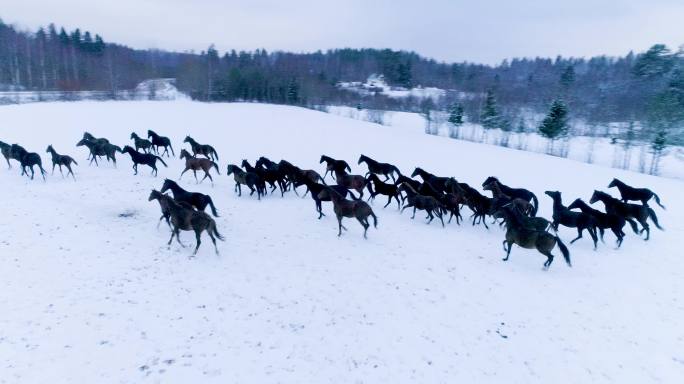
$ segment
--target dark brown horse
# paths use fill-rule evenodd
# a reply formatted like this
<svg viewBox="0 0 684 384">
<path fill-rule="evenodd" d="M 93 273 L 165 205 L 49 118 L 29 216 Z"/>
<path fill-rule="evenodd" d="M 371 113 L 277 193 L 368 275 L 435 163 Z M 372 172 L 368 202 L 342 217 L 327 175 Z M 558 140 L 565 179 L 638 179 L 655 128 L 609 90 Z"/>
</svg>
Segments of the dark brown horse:
<svg viewBox="0 0 684 384">
<path fill-rule="evenodd" d="M 352 175 L 348 174 L 343 170 L 337 169 L 335 171 L 336 181 L 338 185 L 343 186 L 348 189 L 357 191 L 359 194 L 359 199 L 363 199 L 363 189 L 366 187 L 367 181 L 364 176 L 358 175 Z"/>
<path fill-rule="evenodd" d="M 621 200 L 626 203 L 630 201 L 641 201 L 643 205 L 648 206 L 648 201 L 652 198 L 654 198 L 656 202 L 661 208 L 665 209 L 665 207 L 661 204 L 659 196 L 649 189 L 645 188 L 635 188 L 628 185 L 616 178 L 614 178 L 608 186 L 609 188 L 616 187 L 619 191 L 621 195 Z"/>
<path fill-rule="evenodd" d="M 141 149 L 146 153 L 150 153 L 152 150 L 152 144 L 149 140 L 141 138 L 134 132 L 130 134 L 130 139 L 134 140 L 135 151 L 139 151 Z"/>
<path fill-rule="evenodd" d="M 239 166 L 232 164 L 227 164 L 227 176 L 234 174 L 235 186 L 235 191 L 241 197 L 241 185 L 246 185 L 250 190 L 250 197 L 256 192 L 259 201 L 263 194 L 265 194 L 265 185 L 259 176 L 255 173 L 243 171 Z"/>
<path fill-rule="evenodd" d="M 46 148 L 46 152 L 51 154 L 52 160 L 52 174 L 54 175 L 55 166 L 59 166 L 60 173 L 63 177 L 62 165 L 68 169 L 67 177 L 70 173 L 75 181 L 75 177 L 71 167 L 72 163 L 78 166 L 78 164 L 72 157 L 65 155 L 61 155 L 50 145 Z"/>
<path fill-rule="evenodd" d="M 367 238 L 367 230 L 370 225 L 367 218 L 372 215 L 374 222 L 374 227 L 377 228 L 377 218 L 372 209 L 367 203 L 361 200 L 348 200 L 346 199 L 334 189 L 326 186 L 326 188 L 334 206 L 334 211 L 338 221 L 338 237 L 341 236 L 342 229 L 347 230 L 342 224 L 342 218 L 344 217 L 357 219 L 364 229 L 364 238 Z"/>
<path fill-rule="evenodd" d="M 446 184 L 449 178 L 447 177 L 440 177 L 430 173 L 426 171 L 419 167 L 416 167 L 411 175 L 411 177 L 419 176 L 423 179 L 424 183 L 428 183 L 436 190 L 441 193 L 446 192 Z"/>
<path fill-rule="evenodd" d="M 182 149 L 180 154 L 180 158 L 185 160 L 185 167 L 180 176 L 179 179 L 182 178 L 183 174 L 189 170 L 192 170 L 195 178 L 198 183 L 202 181 L 207 178 L 209 178 L 213 185 L 213 179 L 209 173 L 212 167 L 216 168 L 216 173 L 220 175 L 219 169 L 217 164 L 209 159 L 205 158 L 197 158 L 193 156 L 188 152 L 184 149 Z M 201 181 L 198 181 L 196 173 L 198 170 L 202 170 L 205 174 Z"/>
<path fill-rule="evenodd" d="M 215 221 L 209 215 L 202 211 L 196 211 L 185 206 L 172 199 L 167 200 L 172 226 L 173 228 L 171 237 L 166 245 L 170 245 L 175 235 L 179 244 L 183 247 L 186 247 L 179 239 L 180 230 L 191 231 L 195 231 L 196 241 L 196 245 L 193 254 L 195 256 L 201 243 L 201 236 L 202 232 L 206 231 L 210 237 L 214 245 L 217 256 L 219 253 L 216 243 L 216 238 L 222 241 L 226 241 L 223 237 L 217 230 Z"/>
<path fill-rule="evenodd" d="M 523 216 L 515 209 L 511 207 L 504 207 L 503 211 L 506 216 L 506 225 L 507 229 L 503 246 L 507 256 L 502 260 L 507 261 L 510 256 L 512 245 L 516 244 L 523 248 L 531 249 L 535 249 L 547 257 L 547 261 L 543 264 L 544 270 L 548 270 L 553 261 L 554 256 L 551 252 L 557 244 L 568 266 L 571 266 L 570 253 L 565 245 L 557 235 L 553 235 L 545 231 L 536 230 L 525 225 L 523 221 Z"/>
</svg>

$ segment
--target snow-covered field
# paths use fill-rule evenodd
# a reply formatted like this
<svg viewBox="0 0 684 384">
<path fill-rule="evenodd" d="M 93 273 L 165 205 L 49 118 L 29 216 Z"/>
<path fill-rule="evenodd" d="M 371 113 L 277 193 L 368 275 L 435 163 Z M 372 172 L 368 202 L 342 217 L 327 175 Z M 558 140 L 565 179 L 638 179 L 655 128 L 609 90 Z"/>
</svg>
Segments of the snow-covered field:
<svg viewBox="0 0 684 384">
<path fill-rule="evenodd" d="M 19 143 L 49 159 L 44 152 L 48 144 L 77 159 L 76 182 L 53 175 L 45 183 L 20 177 L 15 162 L 12 171 L 0 167 L 0 309 L 0 383 L 121 383 L 144 382 L 175 383 L 205 382 L 226 383 L 550 383 L 554 382 L 679 383 L 684 376 L 684 278 L 682 181 L 653 177 L 537 154 L 425 135 L 421 130 L 397 129 L 303 109 L 255 104 L 206 104 L 176 100 L 172 102 L 107 102 L 43 103 L 0 107 L 0 140 Z M 666 232 L 655 230 L 647 243 L 630 232 L 621 250 L 614 250 L 611 234 L 595 253 L 587 239 L 570 246 L 574 267 L 569 269 L 558 257 L 548 272 L 542 272 L 543 255 L 515 247 L 508 262 L 501 261 L 503 232 L 497 228 L 425 225 L 420 214 L 414 220 L 376 202 L 379 225 L 364 242 L 359 224 L 346 219 L 348 230 L 339 240 L 330 204 L 323 207 L 328 216 L 317 221 L 311 198 L 269 196 L 261 201 L 234 195 L 232 178 L 225 177 L 226 163 L 266 156 L 321 170 L 318 160 L 322 153 L 349 161 L 359 174 L 365 169 L 355 164 L 360 153 L 396 164 L 407 174 L 416 166 L 478 186 L 490 174 L 509 184 L 531 188 L 541 200 L 541 215 L 550 216 L 551 203 L 543 190 L 560 189 L 566 203 L 605 187 L 615 175 L 630 184 L 653 188 L 669 210 L 655 209 Z M 134 177 L 128 156 L 119 155 L 119 166 L 88 167 L 85 150 L 74 146 L 84 130 L 123 146 L 132 131 L 143 133 L 149 128 L 171 137 L 177 154 L 187 133 L 218 148 L 222 175 L 215 183 L 198 185 L 186 174 L 182 187 L 211 194 L 219 210 L 218 228 L 227 238 L 217 258 L 207 238 L 196 259 L 175 243 L 167 250 L 168 228 L 156 228 L 159 204 L 146 201 L 151 189 L 160 187 L 164 177 L 177 179 L 183 164 L 176 158 L 153 179 L 145 168 Z M 563 228 L 561 238 L 570 240 L 575 232 Z M 185 232 L 180 237 L 192 245 L 192 234 Z"/>
</svg>

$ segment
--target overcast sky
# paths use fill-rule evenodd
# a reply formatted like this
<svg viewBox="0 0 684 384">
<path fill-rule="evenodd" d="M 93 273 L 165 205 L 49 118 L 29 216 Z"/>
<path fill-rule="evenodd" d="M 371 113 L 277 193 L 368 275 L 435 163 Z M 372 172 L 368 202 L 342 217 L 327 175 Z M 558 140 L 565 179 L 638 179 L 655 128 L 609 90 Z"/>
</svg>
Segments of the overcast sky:
<svg viewBox="0 0 684 384">
<path fill-rule="evenodd" d="M 675 49 L 684 43 L 684 0 L 407 0 L 124 0 L 0 0 L 0 16 L 6 22 L 30 29 L 53 22 L 71 29 L 78 27 L 101 34 L 107 40 L 139 48 L 155 48 L 184 51 L 189 50 L 201 51 L 213 42 L 220 51 L 263 48 L 270 50 L 311 51 L 345 47 L 364 47 L 412 50 L 426 56 L 445 61 L 465 61 L 499 63 L 503 58 L 544 56 L 553 57 L 559 54 L 564 56 L 621 55 L 631 50 L 642 51 L 655 43 L 664 43 Z"/>
</svg>

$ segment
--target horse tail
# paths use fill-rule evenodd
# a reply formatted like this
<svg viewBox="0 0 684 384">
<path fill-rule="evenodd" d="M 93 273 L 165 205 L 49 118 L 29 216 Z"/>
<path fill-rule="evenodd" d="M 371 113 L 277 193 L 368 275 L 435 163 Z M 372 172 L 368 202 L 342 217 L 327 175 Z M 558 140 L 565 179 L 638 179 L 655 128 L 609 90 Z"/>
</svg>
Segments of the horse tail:
<svg viewBox="0 0 684 384">
<path fill-rule="evenodd" d="M 172 146 L 170 142 L 169 141 L 169 146 L 171 150 L 173 156 L 175 157 L 175 153 Z"/>
<path fill-rule="evenodd" d="M 212 161 L 211 163 L 214 168 L 216 169 L 217 173 L 218 174 L 220 175 L 219 167 L 218 164 Z M 218 157 L 217 158 L 218 160 Z"/>
<path fill-rule="evenodd" d="M 210 229 L 212 232 L 219 240 L 224 241 L 225 241 L 225 239 L 218 231 L 216 225 L 216 223 L 213 219 L 211 222 L 211 229 Z"/>
<path fill-rule="evenodd" d="M 657 204 L 662 208 L 665 210 L 666 208 L 663 204 L 662 206 L 659 196 L 655 193 L 653 193 L 653 195 Z"/>
<path fill-rule="evenodd" d="M 636 223 L 633 219 L 629 218 L 624 219 L 629 223 L 631 227 L 634 232 L 634 233 L 638 235 L 639 233 L 638 227 Z"/>
<path fill-rule="evenodd" d="M 218 161 L 219 159 L 219 157 L 215 149 L 212 147 L 211 149 L 213 154 L 216 156 L 216 160 Z"/>
<path fill-rule="evenodd" d="M 568 265 L 568 266 L 572 266 L 570 258 L 570 254 L 568 249 L 566 246 L 557 235 L 555 236 L 554 236 L 558 246 L 561 252 L 563 257 Z"/>
<path fill-rule="evenodd" d="M 215 207 L 213 201 L 210 196 L 207 195 L 208 203 L 210 207 L 212 213 L 215 217 L 219 217 L 219 216 Z"/>
<path fill-rule="evenodd" d="M 659 225 L 657 217 L 653 209 L 652 208 L 648 208 L 647 207 L 649 216 L 651 219 L 655 224 L 658 229 L 663 230 L 665 229 L 663 228 Z"/>
<path fill-rule="evenodd" d="M 396 166 L 392 165 L 391 168 L 392 172 L 395 172 L 397 176 L 397 177 L 401 175 L 401 172 L 400 171 Z"/>
<path fill-rule="evenodd" d="M 161 157 L 157 156 L 155 156 L 165 167 L 169 167 L 168 166 Z"/>
<path fill-rule="evenodd" d="M 532 194 L 533 207 L 532 212 L 532 216 L 535 217 L 537 213 L 539 204 L 536 195 Z"/>
<path fill-rule="evenodd" d="M 74 164 L 77 165 L 78 165 L 78 164 L 74 158 L 70 157 L 69 157 Z"/>
</svg>

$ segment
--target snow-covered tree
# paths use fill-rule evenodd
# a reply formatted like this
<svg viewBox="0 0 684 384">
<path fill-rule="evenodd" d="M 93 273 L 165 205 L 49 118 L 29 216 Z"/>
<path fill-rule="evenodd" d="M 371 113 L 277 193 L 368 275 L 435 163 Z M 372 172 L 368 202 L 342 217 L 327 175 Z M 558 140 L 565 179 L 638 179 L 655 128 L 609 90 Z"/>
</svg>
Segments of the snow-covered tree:
<svg viewBox="0 0 684 384">
<path fill-rule="evenodd" d="M 498 110 L 496 99 L 492 90 L 491 89 L 487 91 L 485 99 L 485 103 L 482 109 L 482 112 L 480 116 L 480 122 L 482 126 L 486 129 L 491 129 L 499 127 L 501 117 Z"/>
</svg>

